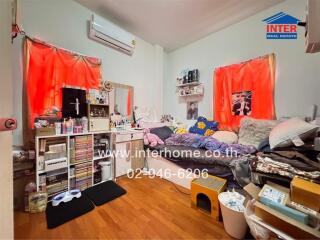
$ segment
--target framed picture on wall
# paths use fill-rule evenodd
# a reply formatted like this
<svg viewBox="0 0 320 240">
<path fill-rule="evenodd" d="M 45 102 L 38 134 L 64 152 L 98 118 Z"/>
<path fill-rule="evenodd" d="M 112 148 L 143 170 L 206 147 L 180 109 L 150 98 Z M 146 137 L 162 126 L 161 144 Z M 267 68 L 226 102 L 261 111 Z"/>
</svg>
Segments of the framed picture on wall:
<svg viewBox="0 0 320 240">
<path fill-rule="evenodd" d="M 237 116 L 249 116 L 251 115 L 252 99 L 252 92 L 250 91 L 244 91 L 240 92 L 236 92 L 232 93 L 232 115 Z"/>
<path fill-rule="evenodd" d="M 198 116 L 198 102 L 188 102 L 187 105 L 187 120 L 197 120 Z"/>
</svg>

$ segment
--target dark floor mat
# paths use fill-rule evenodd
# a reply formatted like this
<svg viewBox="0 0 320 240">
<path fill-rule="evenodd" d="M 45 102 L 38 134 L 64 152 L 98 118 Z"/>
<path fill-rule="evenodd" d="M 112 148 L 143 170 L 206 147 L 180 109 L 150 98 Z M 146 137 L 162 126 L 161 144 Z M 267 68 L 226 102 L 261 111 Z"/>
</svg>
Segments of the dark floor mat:
<svg viewBox="0 0 320 240">
<path fill-rule="evenodd" d="M 99 206 L 115 199 L 121 196 L 126 193 L 126 190 L 121 187 L 114 182 L 112 181 L 108 181 L 106 182 L 105 182 L 89 188 L 84 191 L 83 194 L 87 196 L 96 206 Z"/>
<path fill-rule="evenodd" d="M 69 221 L 87 213 L 94 209 L 95 206 L 93 204 L 87 197 L 82 195 L 80 198 L 75 198 L 71 201 L 66 203 L 61 203 L 57 206 L 53 207 L 51 201 L 48 205 L 46 211 L 47 226 L 49 230 L 50 229 L 57 227 Z"/>
</svg>

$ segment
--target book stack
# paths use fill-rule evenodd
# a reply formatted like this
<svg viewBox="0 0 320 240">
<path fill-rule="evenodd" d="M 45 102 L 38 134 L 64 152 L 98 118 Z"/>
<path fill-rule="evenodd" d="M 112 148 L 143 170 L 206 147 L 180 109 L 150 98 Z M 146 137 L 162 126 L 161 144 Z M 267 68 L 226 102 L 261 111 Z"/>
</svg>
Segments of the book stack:
<svg viewBox="0 0 320 240">
<path fill-rule="evenodd" d="M 92 136 L 79 136 L 75 137 L 74 145 L 75 153 L 75 157 L 74 161 L 77 165 L 77 163 L 82 163 L 88 161 L 92 161 L 93 155 L 93 149 Z"/>
<path fill-rule="evenodd" d="M 92 136 L 76 136 L 74 142 L 75 155 L 74 159 L 75 167 L 74 171 L 75 177 L 75 188 L 82 190 L 84 190 L 87 188 L 92 186 L 92 169 L 93 149 L 93 145 Z"/>
<path fill-rule="evenodd" d="M 49 197 L 51 197 L 51 196 L 59 194 L 59 193 L 67 191 L 68 187 L 68 183 L 67 180 L 62 180 L 64 181 L 54 183 L 54 184 L 47 185 L 46 190 L 48 194 Z"/>
<path fill-rule="evenodd" d="M 75 140 L 76 139 L 72 138 L 70 140 L 70 164 L 74 164 L 75 162 Z"/>
<path fill-rule="evenodd" d="M 61 169 L 49 172 L 48 173 L 39 175 L 39 181 L 40 191 L 45 191 L 47 192 L 49 197 L 53 196 L 61 192 L 63 192 L 67 190 L 68 186 L 68 171 L 66 168 L 62 169 Z"/>
<path fill-rule="evenodd" d="M 87 188 L 92 186 L 92 162 L 87 162 L 85 163 L 79 164 L 75 166 L 75 187 L 76 189 L 80 189 L 81 191 L 87 189 Z"/>
</svg>

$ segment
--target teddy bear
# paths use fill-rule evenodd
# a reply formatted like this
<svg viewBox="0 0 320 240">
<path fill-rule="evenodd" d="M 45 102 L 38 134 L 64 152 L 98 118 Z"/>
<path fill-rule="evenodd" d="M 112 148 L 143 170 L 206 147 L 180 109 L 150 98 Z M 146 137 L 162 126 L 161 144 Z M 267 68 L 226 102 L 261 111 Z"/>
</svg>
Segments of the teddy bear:
<svg viewBox="0 0 320 240">
<path fill-rule="evenodd" d="M 144 129 L 143 134 L 144 132 L 144 144 L 146 145 L 150 145 L 148 146 L 154 147 L 159 144 L 161 145 L 165 144 L 164 143 L 157 135 L 150 133 L 150 129 Z"/>
</svg>

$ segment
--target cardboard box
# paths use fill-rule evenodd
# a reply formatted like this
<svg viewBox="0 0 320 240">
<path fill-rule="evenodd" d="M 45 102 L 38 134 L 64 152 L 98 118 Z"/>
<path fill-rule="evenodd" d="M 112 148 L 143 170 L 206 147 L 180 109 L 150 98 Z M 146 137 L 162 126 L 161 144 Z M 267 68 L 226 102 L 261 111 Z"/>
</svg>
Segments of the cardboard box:
<svg viewBox="0 0 320 240">
<path fill-rule="evenodd" d="M 55 127 L 48 127 L 44 128 L 36 128 L 36 136 L 48 136 L 55 135 Z"/>
<path fill-rule="evenodd" d="M 273 226 L 279 230 L 282 231 L 295 238 L 311 239 L 320 238 L 320 230 L 309 226 L 293 219 L 257 201 L 254 205 L 255 207 L 255 215 L 260 218 L 265 222 Z M 255 185 L 251 183 L 244 188 L 254 199 L 258 200 L 261 189 L 255 186 Z M 267 184 L 286 193 L 290 194 L 290 189 L 271 183 Z M 289 197 L 287 201 L 290 201 L 290 195 Z"/>
<path fill-rule="evenodd" d="M 305 206 L 318 212 L 320 212 L 320 184 L 318 184 L 296 177 L 292 180 L 291 185 L 291 199 L 292 201 L 300 204 Z"/>
</svg>

